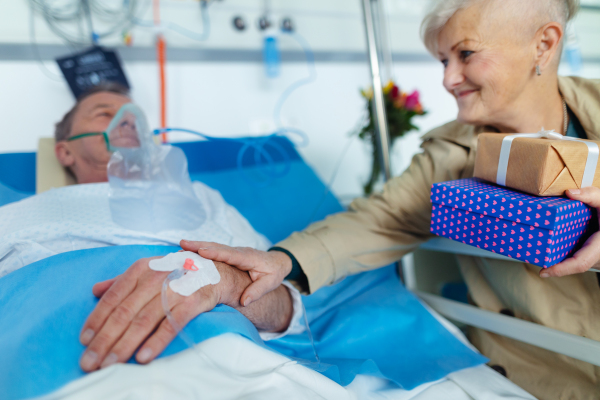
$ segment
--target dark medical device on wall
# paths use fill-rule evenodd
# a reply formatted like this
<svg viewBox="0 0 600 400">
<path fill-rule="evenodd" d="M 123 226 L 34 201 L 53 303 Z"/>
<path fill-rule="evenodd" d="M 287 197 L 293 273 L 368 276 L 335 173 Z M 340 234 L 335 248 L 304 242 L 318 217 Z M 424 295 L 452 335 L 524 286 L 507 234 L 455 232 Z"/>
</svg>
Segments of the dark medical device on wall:
<svg viewBox="0 0 600 400">
<path fill-rule="evenodd" d="M 130 89 L 130 87 L 121 65 L 118 55 L 115 51 L 110 50 L 99 47 L 94 47 L 79 53 L 61 58 L 56 60 L 76 99 L 88 89 L 103 82 L 117 82 Z"/>
</svg>

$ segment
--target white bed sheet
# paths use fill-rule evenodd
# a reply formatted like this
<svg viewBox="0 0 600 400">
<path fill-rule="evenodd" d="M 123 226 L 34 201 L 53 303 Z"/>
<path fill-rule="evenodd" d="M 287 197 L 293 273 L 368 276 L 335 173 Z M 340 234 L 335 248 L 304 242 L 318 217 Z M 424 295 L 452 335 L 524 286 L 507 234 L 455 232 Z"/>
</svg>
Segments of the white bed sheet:
<svg viewBox="0 0 600 400">
<path fill-rule="evenodd" d="M 285 357 L 263 348 L 237 334 L 226 334 L 207 340 L 191 349 L 155 361 L 145 366 L 130 364 L 117 364 L 84 377 L 43 398 L 47 400 L 112 399 L 116 400 L 147 399 L 267 399 L 329 399 L 342 400 L 346 399 L 441 400 L 469 400 L 473 399 L 490 400 L 530 400 L 534 398 L 488 367 L 481 366 L 456 372 L 441 381 L 422 385 L 410 391 L 400 389 L 384 379 L 360 375 L 347 387 L 343 387 L 320 374 L 299 364 L 291 363 Z"/>
<path fill-rule="evenodd" d="M 43 398 L 44 400 L 147 399 L 285 399 L 318 399 L 413 400 L 535 400 L 535 398 L 490 368 L 484 365 L 455 372 L 438 381 L 424 384 L 410 391 L 404 390 L 387 380 L 367 375 L 358 375 L 350 385 L 343 387 L 307 367 L 291 362 L 285 357 L 263 348 L 236 334 L 225 334 L 200 343 L 195 348 L 157 360 L 146 366 L 131 364 L 117 364 L 84 377 Z M 456 337 L 468 346 L 476 350 L 457 327 L 424 304 L 436 319 Z"/>
</svg>

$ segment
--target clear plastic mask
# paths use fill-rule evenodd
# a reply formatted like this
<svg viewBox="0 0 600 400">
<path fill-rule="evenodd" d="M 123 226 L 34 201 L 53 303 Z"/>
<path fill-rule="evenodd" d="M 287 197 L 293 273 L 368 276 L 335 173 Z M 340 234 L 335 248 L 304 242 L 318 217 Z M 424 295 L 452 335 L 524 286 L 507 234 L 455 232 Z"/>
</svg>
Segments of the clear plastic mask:
<svg viewBox="0 0 600 400">
<path fill-rule="evenodd" d="M 106 133 L 112 154 L 107 169 L 110 188 L 109 201 L 113 222 L 130 229 L 141 231 L 156 232 L 168 230 L 195 230 L 206 220 L 206 214 L 193 189 L 187 166 L 187 159 L 181 149 L 168 145 L 159 145 L 155 141 L 144 114 L 140 108 L 130 103 L 121 107 L 107 128 Z"/>
</svg>

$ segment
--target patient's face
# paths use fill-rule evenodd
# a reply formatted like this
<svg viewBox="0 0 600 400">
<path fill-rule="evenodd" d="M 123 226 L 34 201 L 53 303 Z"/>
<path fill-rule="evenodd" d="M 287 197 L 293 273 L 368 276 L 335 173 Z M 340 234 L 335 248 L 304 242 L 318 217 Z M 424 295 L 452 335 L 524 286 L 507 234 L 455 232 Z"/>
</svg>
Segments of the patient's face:
<svg viewBox="0 0 600 400">
<path fill-rule="evenodd" d="M 70 137 L 84 133 L 99 132 L 105 131 L 115 115 L 124 104 L 132 102 L 130 98 L 119 94 L 108 92 L 101 92 L 92 95 L 83 100 L 75 113 Z M 99 135 L 82 138 L 66 143 L 73 157 L 74 162 L 71 168 L 75 175 L 78 183 L 107 182 L 107 165 L 111 156 L 106 146 L 103 136 Z"/>
</svg>

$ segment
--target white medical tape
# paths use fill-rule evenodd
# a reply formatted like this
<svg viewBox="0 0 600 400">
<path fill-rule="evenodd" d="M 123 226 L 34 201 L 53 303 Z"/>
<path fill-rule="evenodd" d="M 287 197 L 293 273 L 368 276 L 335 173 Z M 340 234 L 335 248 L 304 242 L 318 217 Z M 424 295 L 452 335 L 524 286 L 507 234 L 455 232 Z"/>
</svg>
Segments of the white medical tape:
<svg viewBox="0 0 600 400">
<path fill-rule="evenodd" d="M 172 271 L 182 269 L 186 266 L 185 273 L 182 277 L 171 281 L 168 286 L 175 292 L 184 296 L 189 296 L 201 288 L 208 285 L 220 283 L 220 275 L 213 262 L 204 258 L 193 252 L 181 252 L 171 253 L 164 257 L 159 259 L 154 259 L 149 262 L 149 266 L 152 270 L 159 271 Z"/>
<path fill-rule="evenodd" d="M 580 188 L 592 186 L 600 153 L 600 149 L 596 143 L 566 136 L 559 134 L 552 130 L 550 131 L 543 130 L 537 133 L 530 133 L 509 135 L 504 138 L 502 142 L 497 173 L 496 183 L 506 187 L 506 178 L 511 146 L 514 139 L 519 138 L 544 138 L 552 140 L 562 140 L 577 141 L 585 144 L 588 148 L 588 154 Z"/>
</svg>

